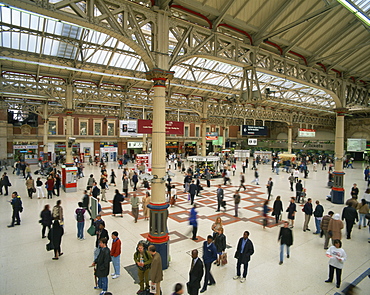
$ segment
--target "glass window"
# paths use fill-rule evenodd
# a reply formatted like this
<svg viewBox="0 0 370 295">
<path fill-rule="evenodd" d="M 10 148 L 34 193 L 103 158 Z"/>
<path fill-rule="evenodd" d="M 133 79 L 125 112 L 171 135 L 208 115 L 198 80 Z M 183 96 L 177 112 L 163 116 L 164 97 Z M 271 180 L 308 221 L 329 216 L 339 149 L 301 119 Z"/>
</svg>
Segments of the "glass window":
<svg viewBox="0 0 370 295">
<path fill-rule="evenodd" d="M 189 126 L 185 126 L 184 135 L 185 137 L 189 137 Z"/>
<path fill-rule="evenodd" d="M 108 123 L 107 126 L 108 129 L 106 130 L 108 130 L 107 135 L 110 136 L 114 136 L 114 123 Z"/>
<path fill-rule="evenodd" d="M 225 133 L 224 137 L 227 138 L 229 137 L 229 131 L 226 127 L 225 132 Z"/>
<path fill-rule="evenodd" d="M 216 128 L 216 131 L 220 137 L 219 128 Z"/>
<path fill-rule="evenodd" d="M 196 135 L 195 133 L 196 137 L 200 137 L 200 127 L 196 127 L 196 131 L 195 129 L 196 133 L 195 131 Z"/>
<path fill-rule="evenodd" d="M 95 122 L 94 127 L 94 135 L 96 136 L 100 136 L 101 134 L 101 123 L 99 122 L 100 123 Z"/>
<path fill-rule="evenodd" d="M 80 122 L 80 135 L 87 135 L 87 122 Z"/>
<path fill-rule="evenodd" d="M 210 132 L 210 128 L 208 127 L 206 127 L 206 133 L 209 133 Z"/>
<path fill-rule="evenodd" d="M 56 135 L 57 126 L 56 125 L 56 121 L 49 121 L 48 128 L 48 135 Z"/>
</svg>

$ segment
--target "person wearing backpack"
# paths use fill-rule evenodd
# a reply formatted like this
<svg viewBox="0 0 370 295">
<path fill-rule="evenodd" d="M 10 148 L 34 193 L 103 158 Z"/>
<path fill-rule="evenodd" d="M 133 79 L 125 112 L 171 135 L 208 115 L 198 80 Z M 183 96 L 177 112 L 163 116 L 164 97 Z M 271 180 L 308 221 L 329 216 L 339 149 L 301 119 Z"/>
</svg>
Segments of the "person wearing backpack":
<svg viewBox="0 0 370 295">
<path fill-rule="evenodd" d="M 149 273 L 151 265 L 152 259 L 152 257 L 146 248 L 146 244 L 140 242 L 137 246 L 136 251 L 134 254 L 134 260 L 138 269 L 138 273 L 140 289 L 139 288 L 138 295 L 141 291 L 142 293 L 145 290 L 149 290 Z M 145 283 L 145 287 L 144 289 L 144 285 Z"/>
<path fill-rule="evenodd" d="M 52 213 L 53 220 L 57 220 L 62 221 L 59 223 L 63 223 L 63 208 L 61 206 L 61 200 L 58 200 L 53 208 Z"/>
<path fill-rule="evenodd" d="M 83 207 L 83 203 L 82 202 L 78 202 L 78 207 L 75 211 L 75 218 L 77 222 L 77 239 L 80 240 L 84 240 L 84 227 L 85 221 L 88 217 L 86 213 L 86 211 Z"/>
</svg>

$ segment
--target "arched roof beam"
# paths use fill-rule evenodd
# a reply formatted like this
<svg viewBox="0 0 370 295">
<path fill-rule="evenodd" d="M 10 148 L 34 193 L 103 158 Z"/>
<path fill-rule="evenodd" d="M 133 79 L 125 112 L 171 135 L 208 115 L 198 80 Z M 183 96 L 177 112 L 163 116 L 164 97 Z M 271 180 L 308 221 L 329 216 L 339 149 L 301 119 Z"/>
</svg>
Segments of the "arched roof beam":
<svg viewBox="0 0 370 295">
<path fill-rule="evenodd" d="M 42 1 L 14 0 L 3 0 L 2 2 L 6 4 L 39 14 L 86 28 L 102 32 L 115 38 L 126 44 L 134 50 L 151 69 L 155 67 L 154 59 L 147 47 L 146 41 L 139 38 L 132 38 L 129 28 L 127 28 L 126 23 L 122 25 L 118 22 L 118 18 L 125 12 L 129 10 L 132 6 L 137 6 L 137 4 L 130 2 L 122 2 L 111 0 L 118 8 L 114 10 L 109 9 L 102 0 L 97 0 L 93 2 L 94 7 L 87 5 L 86 16 L 81 13 L 76 13 L 74 14 L 71 12 L 81 8 L 77 6 L 73 6 L 69 5 L 78 2 L 78 0 L 68 1 L 61 1 L 54 4 Z M 148 10 L 145 12 L 154 20 L 156 17 L 155 12 Z M 97 9 L 102 13 L 98 16 L 94 16 L 94 10 Z M 70 7 L 70 11 L 65 11 L 67 10 L 62 8 Z M 129 24 L 129 19 L 126 19 L 122 22 L 128 22 Z M 140 30 L 140 28 L 135 28 L 135 30 Z M 136 18 L 133 15 L 131 19 Z M 106 23 L 103 22 L 105 19 Z"/>
</svg>

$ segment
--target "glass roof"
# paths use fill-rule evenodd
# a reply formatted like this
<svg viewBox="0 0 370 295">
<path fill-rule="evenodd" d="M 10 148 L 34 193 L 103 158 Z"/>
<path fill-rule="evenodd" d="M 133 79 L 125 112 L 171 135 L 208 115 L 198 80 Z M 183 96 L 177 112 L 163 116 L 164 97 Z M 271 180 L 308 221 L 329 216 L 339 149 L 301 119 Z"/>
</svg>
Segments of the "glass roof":
<svg viewBox="0 0 370 295">
<path fill-rule="evenodd" d="M 55 56 L 63 58 L 91 63 L 134 70 L 145 71 L 145 65 L 130 47 L 106 34 L 91 30 L 25 11 L 0 5 L 0 20 L 2 24 L 0 27 L 0 46 L 3 47 L 51 56 Z"/>
<path fill-rule="evenodd" d="M 9 48 L 42 55 L 53 56 L 76 61 L 132 70 L 143 72 L 147 70 L 143 61 L 129 46 L 106 34 L 33 13 L 10 7 L 0 4 L 0 47 Z M 242 88 L 243 68 L 209 59 L 195 57 L 172 67 L 171 70 L 175 71 L 175 77 L 181 79 L 212 86 L 216 85 L 225 90 L 217 89 L 224 92 L 246 90 L 246 82 Z M 278 77 L 259 72 L 257 74 L 260 88 L 262 93 L 270 92 L 270 97 L 276 101 L 285 100 L 296 103 L 309 104 L 328 108 L 334 106 L 334 101 L 324 91 Z M 149 35 L 151 29 L 149 25 L 144 28 L 145 35 Z M 258 90 L 257 85 L 253 85 L 253 91 Z M 173 50 L 175 44 L 172 44 L 169 53 Z M 171 33 L 171 39 L 175 39 Z M 248 78 L 252 80 L 251 74 Z"/>
</svg>

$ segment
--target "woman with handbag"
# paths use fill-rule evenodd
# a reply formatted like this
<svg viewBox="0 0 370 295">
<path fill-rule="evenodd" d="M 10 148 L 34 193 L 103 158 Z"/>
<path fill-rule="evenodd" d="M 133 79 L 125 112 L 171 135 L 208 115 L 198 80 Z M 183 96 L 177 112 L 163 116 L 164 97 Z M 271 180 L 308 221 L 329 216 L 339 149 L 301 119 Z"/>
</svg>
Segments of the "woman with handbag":
<svg viewBox="0 0 370 295">
<path fill-rule="evenodd" d="M 275 216 L 275 219 L 277 225 L 280 219 L 281 214 L 283 211 L 283 205 L 280 196 L 277 196 L 275 202 L 274 200 L 273 209 L 272 215 Z"/>
<path fill-rule="evenodd" d="M 61 242 L 64 231 L 63 227 L 60 225 L 59 220 L 54 220 L 53 226 L 52 227 L 50 231 L 49 230 L 48 238 L 53 247 L 54 253 L 54 258 L 53 256 L 52 260 L 58 260 L 60 255 L 61 257 L 63 254 L 61 251 Z"/>
<path fill-rule="evenodd" d="M 40 214 L 40 218 L 41 218 L 39 222 L 41 223 L 42 227 L 42 238 L 46 238 L 45 234 L 46 228 L 47 226 L 50 232 L 52 221 L 52 217 L 50 208 L 49 204 L 46 204 L 44 208 L 41 212 Z"/>
<path fill-rule="evenodd" d="M 290 228 L 293 228 L 294 226 L 295 213 L 297 212 L 296 207 L 295 201 L 295 197 L 291 197 L 290 203 L 286 211 L 287 213 L 288 211 L 288 218 L 291 224 Z"/>
<path fill-rule="evenodd" d="M 29 198 L 32 199 L 32 195 L 35 191 L 36 192 L 34 180 L 33 181 L 32 176 L 29 176 L 27 180 L 26 181 L 26 186 Z"/>
<path fill-rule="evenodd" d="M 214 263 L 215 265 L 216 263 L 218 267 L 220 264 L 220 262 L 223 254 L 226 248 L 226 237 L 223 232 L 224 232 L 223 227 L 219 228 L 215 236 L 214 244 L 215 244 L 217 251 L 217 259 Z"/>
</svg>

